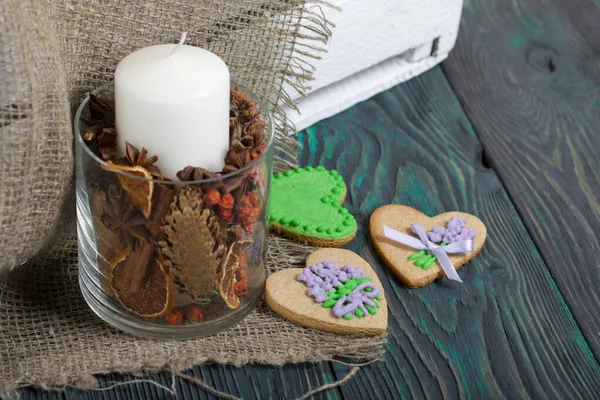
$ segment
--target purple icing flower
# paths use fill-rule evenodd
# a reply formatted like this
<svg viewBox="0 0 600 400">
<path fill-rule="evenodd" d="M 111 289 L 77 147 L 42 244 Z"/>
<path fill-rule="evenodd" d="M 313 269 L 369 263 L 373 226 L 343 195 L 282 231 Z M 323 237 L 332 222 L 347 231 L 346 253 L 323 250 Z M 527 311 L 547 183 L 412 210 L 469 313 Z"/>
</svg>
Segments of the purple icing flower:
<svg viewBox="0 0 600 400">
<path fill-rule="evenodd" d="M 472 227 L 467 228 L 465 227 L 467 220 L 463 217 L 451 217 L 451 218 L 447 225 L 447 228 L 441 227 L 434 227 L 431 231 L 427 233 L 428 238 L 431 242 L 438 243 L 442 242 L 451 243 L 472 239 L 476 237 L 476 233 Z"/>
<path fill-rule="evenodd" d="M 366 277 L 366 275 L 360 267 L 355 267 L 349 264 L 347 264 L 342 268 L 342 272 L 346 273 L 347 275 L 347 279 L 355 278 L 360 279 Z"/>
<path fill-rule="evenodd" d="M 330 291 L 334 289 L 333 285 L 325 280 L 320 276 L 316 274 L 309 268 L 304 268 L 303 272 L 298 275 L 297 279 L 305 282 L 307 286 L 312 287 L 310 288 L 317 286 L 326 291 Z"/>
<path fill-rule="evenodd" d="M 427 233 L 428 239 L 432 242 L 438 243 L 442 241 L 442 238 L 445 233 L 446 229 L 447 228 L 441 227 L 434 227 L 431 231 Z"/>
<path fill-rule="evenodd" d="M 353 315 L 357 308 L 361 310 L 366 315 L 370 312 L 365 308 L 365 304 L 373 309 L 377 307 L 372 299 L 379 295 L 380 290 L 376 285 L 371 282 L 366 282 L 357 286 L 350 294 L 339 299 L 333 307 L 333 311 L 334 315 L 340 318 L 349 313 Z M 371 288 L 371 292 L 362 292 L 367 288 Z"/>
<path fill-rule="evenodd" d="M 321 303 L 327 300 L 328 299 L 327 292 L 319 286 L 315 285 L 308 290 L 308 295 L 314 297 L 316 301 Z"/>
<path fill-rule="evenodd" d="M 304 269 L 301 273 L 297 275 L 297 279 L 306 283 L 309 288 L 308 295 L 313 296 L 315 300 L 321 303 L 328 299 L 327 292 L 334 291 L 336 287 L 343 285 L 346 281 L 355 277 L 358 279 L 367 277 L 361 268 L 350 265 L 345 265 L 341 270 L 338 263 L 331 261 L 325 261 L 322 263 L 318 263 Z"/>
<path fill-rule="evenodd" d="M 450 230 L 457 231 L 457 232 L 461 230 L 466 224 L 466 218 L 462 217 L 451 217 L 450 221 L 448 222 L 447 227 Z"/>
</svg>

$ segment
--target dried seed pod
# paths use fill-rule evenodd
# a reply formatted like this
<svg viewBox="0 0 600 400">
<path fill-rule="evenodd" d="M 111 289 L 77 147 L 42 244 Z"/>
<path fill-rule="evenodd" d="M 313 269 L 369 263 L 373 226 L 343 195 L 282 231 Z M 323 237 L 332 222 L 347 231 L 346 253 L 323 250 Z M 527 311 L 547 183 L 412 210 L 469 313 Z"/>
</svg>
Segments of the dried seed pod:
<svg viewBox="0 0 600 400">
<path fill-rule="evenodd" d="M 170 271 L 179 286 L 194 298 L 207 296 L 217 284 L 217 268 L 225 252 L 225 247 L 217 243 L 220 232 L 217 218 L 212 214 L 211 210 L 204 205 L 202 191 L 197 187 L 186 186 L 179 193 L 172 204 L 170 214 L 165 217 L 165 224 L 163 228 L 164 240 L 158 241 L 161 252 L 167 259 L 166 265 L 170 267 Z"/>
</svg>

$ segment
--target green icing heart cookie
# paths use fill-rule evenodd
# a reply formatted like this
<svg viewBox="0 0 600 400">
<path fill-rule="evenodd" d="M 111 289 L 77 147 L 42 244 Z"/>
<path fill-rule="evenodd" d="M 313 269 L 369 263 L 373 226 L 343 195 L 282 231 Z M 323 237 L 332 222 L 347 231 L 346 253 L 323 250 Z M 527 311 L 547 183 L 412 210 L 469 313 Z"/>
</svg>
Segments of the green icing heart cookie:
<svg viewBox="0 0 600 400">
<path fill-rule="evenodd" d="M 340 247 L 348 243 L 356 235 L 357 225 L 355 218 L 341 205 L 345 199 L 347 189 L 342 177 L 336 170 L 327 171 L 323 166 L 299 168 L 275 174 L 271 184 L 270 205 L 270 226 L 272 230 L 294 240 L 319 246 Z"/>
</svg>

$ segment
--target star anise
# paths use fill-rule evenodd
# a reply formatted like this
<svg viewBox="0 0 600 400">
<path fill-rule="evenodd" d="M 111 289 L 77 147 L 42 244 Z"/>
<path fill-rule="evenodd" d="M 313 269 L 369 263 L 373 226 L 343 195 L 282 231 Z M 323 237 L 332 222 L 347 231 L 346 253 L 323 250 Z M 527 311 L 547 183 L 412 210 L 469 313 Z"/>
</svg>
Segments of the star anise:
<svg viewBox="0 0 600 400">
<path fill-rule="evenodd" d="M 243 148 L 237 151 L 233 149 L 230 149 L 227 154 L 225 160 L 225 166 L 222 171 L 225 175 L 236 171 L 246 166 L 252 161 L 249 148 Z M 247 192 L 248 188 L 254 181 L 252 175 L 245 171 L 237 176 L 225 179 L 224 185 L 226 192 L 233 192 L 235 198 L 238 199 Z"/>
<path fill-rule="evenodd" d="M 230 94 L 231 102 L 234 106 L 230 118 L 230 143 L 233 147 L 234 143 L 239 142 L 245 147 L 249 148 L 252 153 L 262 145 L 264 140 L 264 132 L 265 124 L 260 118 L 260 111 L 253 100 L 247 94 L 240 90 L 236 89 L 231 89 Z"/>
<path fill-rule="evenodd" d="M 235 171 L 245 166 L 250 163 L 251 159 L 250 154 L 250 150 L 247 148 L 243 148 L 239 150 L 233 149 L 229 150 L 225 158 L 225 166 L 223 169 L 223 173 L 227 174 Z"/>
<path fill-rule="evenodd" d="M 90 94 L 90 99 L 88 103 L 88 109 L 90 114 L 90 118 L 82 118 L 82 121 L 86 123 L 86 125 L 91 126 L 95 126 L 114 127 L 115 121 L 115 114 L 113 106 L 107 102 L 92 94 Z"/>
<path fill-rule="evenodd" d="M 220 177 L 220 174 L 212 172 L 200 167 L 188 166 L 181 170 L 176 174 L 178 178 L 182 181 L 197 181 L 207 179 L 212 179 Z"/>
<path fill-rule="evenodd" d="M 114 109 L 112 105 L 90 93 L 90 97 L 88 104 L 89 118 L 80 118 L 85 124 L 85 128 L 83 136 L 84 140 L 92 150 L 105 160 L 113 160 L 116 156 L 116 143 L 115 118 Z"/>
<path fill-rule="evenodd" d="M 117 156 L 117 134 L 115 128 L 103 128 L 97 138 L 98 149 L 103 160 L 114 160 Z"/>
<path fill-rule="evenodd" d="M 109 229 L 120 234 L 123 241 L 133 250 L 135 249 L 138 241 L 148 242 L 150 239 L 149 233 L 145 227 L 148 222 L 135 208 L 133 205 L 125 206 L 120 198 L 116 198 L 109 193 L 101 218 L 102 223 Z"/>
<path fill-rule="evenodd" d="M 166 178 L 162 176 L 160 169 L 155 165 L 159 157 L 155 155 L 151 157 L 148 157 L 148 151 L 144 148 L 140 151 L 134 146 L 130 142 L 126 142 L 126 157 L 122 158 L 118 160 L 118 164 L 130 166 L 140 166 L 147 170 L 155 179 L 163 180 Z"/>
</svg>

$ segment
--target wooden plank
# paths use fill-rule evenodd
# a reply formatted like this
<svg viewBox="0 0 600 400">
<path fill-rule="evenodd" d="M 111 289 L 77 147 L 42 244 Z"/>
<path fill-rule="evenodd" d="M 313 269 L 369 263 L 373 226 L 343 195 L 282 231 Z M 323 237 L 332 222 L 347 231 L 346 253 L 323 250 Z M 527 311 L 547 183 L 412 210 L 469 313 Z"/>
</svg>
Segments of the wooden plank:
<svg viewBox="0 0 600 400">
<path fill-rule="evenodd" d="M 368 367 L 341 388 L 344 398 L 397 398 L 398 394 L 408 398 L 597 398 L 600 393 L 600 369 L 495 172 L 486 168 L 481 161 L 481 146 L 441 70 L 436 69 L 318 124 L 300 135 L 304 148 L 301 165 L 325 164 L 328 168 L 335 168 L 345 176 L 350 189 L 346 204 L 360 223 L 357 237 L 349 246 L 368 260 L 379 273 L 390 303 L 390 337 L 385 362 Z M 389 203 L 408 204 L 430 215 L 458 209 L 479 216 L 488 226 L 488 240 L 481 254 L 459 272 L 465 284 L 442 280 L 421 289 L 406 289 L 382 266 L 367 237 L 367 221 L 374 208 Z"/>
<path fill-rule="evenodd" d="M 237 368 L 232 366 L 215 364 L 199 366 L 187 371 L 186 374 L 200 379 L 213 389 L 246 399 L 290 399 L 299 397 L 310 390 L 333 382 L 336 378 L 329 363 L 314 364 L 287 365 L 282 367 L 260 366 L 250 366 Z M 169 393 L 149 383 L 132 383 L 104 391 L 78 391 L 71 388 L 56 392 L 46 392 L 33 388 L 25 388 L 20 391 L 22 400 L 46 398 L 56 400 L 60 399 L 111 400 L 168 399 L 173 398 Z M 108 387 L 117 382 L 127 382 L 137 379 L 150 379 L 163 386 L 171 389 L 172 381 L 171 375 L 166 373 L 146 374 L 143 378 L 126 375 L 113 374 L 99 377 L 101 387 Z M 179 398 L 194 400 L 217 399 L 217 397 L 196 385 L 180 378 L 176 378 L 176 391 Z M 341 398 L 339 389 L 333 389 L 316 395 L 311 399 L 326 400 L 336 400 Z"/>
<path fill-rule="evenodd" d="M 588 0 L 531 0 L 524 1 L 493 0 L 481 2 L 471 0 L 466 4 L 457 46 L 443 67 L 469 118 L 483 143 L 487 164 L 496 170 L 515 204 L 559 288 L 597 359 L 600 357 L 600 176 L 600 2 Z"/>
</svg>

